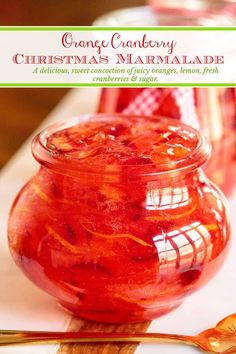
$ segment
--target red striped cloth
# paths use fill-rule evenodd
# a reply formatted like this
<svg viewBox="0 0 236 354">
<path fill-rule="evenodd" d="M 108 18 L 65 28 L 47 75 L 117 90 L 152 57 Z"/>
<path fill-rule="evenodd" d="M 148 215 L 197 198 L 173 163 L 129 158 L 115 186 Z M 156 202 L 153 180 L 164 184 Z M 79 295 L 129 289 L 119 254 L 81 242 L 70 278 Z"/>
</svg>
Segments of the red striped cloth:
<svg viewBox="0 0 236 354">
<path fill-rule="evenodd" d="M 177 112 L 177 116 L 181 119 L 182 122 L 188 124 L 197 129 L 201 128 L 200 127 L 199 120 L 196 112 L 196 108 L 193 88 L 174 88 L 169 89 L 163 88 L 148 88 L 144 89 L 129 103 L 127 107 L 123 109 L 123 114 L 131 114 L 151 116 L 157 114 L 164 104 L 168 103 L 166 107 L 167 109 L 166 114 L 168 114 L 168 109 L 173 112 Z"/>
</svg>

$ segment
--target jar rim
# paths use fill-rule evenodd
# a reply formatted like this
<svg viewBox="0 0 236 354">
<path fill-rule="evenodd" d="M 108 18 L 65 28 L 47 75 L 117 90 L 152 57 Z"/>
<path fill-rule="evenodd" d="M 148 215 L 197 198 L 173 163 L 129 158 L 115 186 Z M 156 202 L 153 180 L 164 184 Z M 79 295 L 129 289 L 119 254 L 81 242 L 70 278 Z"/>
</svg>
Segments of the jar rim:
<svg viewBox="0 0 236 354">
<path fill-rule="evenodd" d="M 234 19 L 224 10 L 228 9 L 226 3 L 221 12 L 221 6 L 224 2 L 224 0 L 217 0 L 217 6 L 208 6 L 208 2 L 210 5 L 210 0 L 207 0 L 207 5 L 205 0 L 201 0 L 200 2 L 193 2 L 195 3 L 185 1 L 181 4 L 177 4 L 177 0 L 171 1 L 171 0 L 163 4 L 161 0 L 159 7 L 150 5 L 125 8 L 114 10 L 102 15 L 95 20 L 93 24 L 95 26 L 109 26 L 113 27 L 115 26 L 119 27 L 126 26 L 135 26 L 145 19 L 143 26 L 176 26 L 175 20 L 179 21 L 177 25 L 185 26 L 189 25 L 196 26 L 230 26 L 234 25 Z M 188 24 L 185 23 L 186 19 L 188 20 Z"/>
<path fill-rule="evenodd" d="M 179 8 L 192 10 L 196 10 L 209 9 L 209 7 L 211 11 L 217 10 L 218 8 L 222 8 L 222 6 L 226 6 L 232 2 L 233 1 L 227 0 L 215 0 L 213 4 L 211 0 L 198 0 L 196 1 L 182 0 L 180 5 L 179 0 L 158 0 L 157 4 L 156 4 L 155 8 L 161 8 L 159 9 L 166 8 L 170 8 L 174 9 Z"/>
<path fill-rule="evenodd" d="M 91 118 L 120 118 L 124 119 L 141 118 L 146 120 L 155 121 L 159 120 L 171 125 L 183 128 L 190 133 L 195 135 L 197 139 L 197 143 L 193 150 L 186 157 L 171 161 L 158 164 L 158 171 L 157 168 L 157 164 L 151 163 L 143 165 L 144 164 L 129 164 L 125 165 L 125 174 L 129 175 L 130 173 L 136 176 L 157 176 L 166 178 L 168 175 L 184 174 L 196 169 L 203 165 L 207 160 L 210 155 L 211 148 L 205 137 L 200 132 L 188 125 L 183 123 L 176 119 L 168 118 L 160 116 L 148 116 L 119 114 L 98 114 L 79 115 L 70 119 L 55 123 L 51 125 L 39 133 L 32 141 L 32 153 L 34 157 L 42 166 L 50 168 L 63 174 L 67 174 L 74 176 L 85 174 L 114 176 L 120 174 L 120 170 L 99 170 L 97 165 L 92 168 L 91 167 L 85 168 L 77 157 L 69 157 L 62 154 L 58 154 L 49 149 L 47 145 L 47 139 L 54 133 L 74 126 Z"/>
</svg>

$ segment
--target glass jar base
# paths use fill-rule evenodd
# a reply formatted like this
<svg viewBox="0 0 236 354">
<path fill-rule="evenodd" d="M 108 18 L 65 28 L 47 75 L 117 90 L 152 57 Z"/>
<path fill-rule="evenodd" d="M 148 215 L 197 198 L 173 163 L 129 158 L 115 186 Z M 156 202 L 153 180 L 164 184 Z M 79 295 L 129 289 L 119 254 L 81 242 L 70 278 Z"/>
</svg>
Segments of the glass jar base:
<svg viewBox="0 0 236 354">
<path fill-rule="evenodd" d="M 165 306 L 161 306 L 150 309 L 143 309 L 139 311 L 135 312 L 129 312 L 131 313 L 125 312 L 113 311 L 89 310 L 78 308 L 78 306 L 64 302 L 59 302 L 58 300 L 58 305 L 68 312 L 77 317 L 92 321 L 106 323 L 122 324 L 123 323 L 135 323 L 144 322 L 148 321 L 153 320 L 174 310 L 182 304 L 183 300 L 182 300 L 171 303 Z"/>
</svg>

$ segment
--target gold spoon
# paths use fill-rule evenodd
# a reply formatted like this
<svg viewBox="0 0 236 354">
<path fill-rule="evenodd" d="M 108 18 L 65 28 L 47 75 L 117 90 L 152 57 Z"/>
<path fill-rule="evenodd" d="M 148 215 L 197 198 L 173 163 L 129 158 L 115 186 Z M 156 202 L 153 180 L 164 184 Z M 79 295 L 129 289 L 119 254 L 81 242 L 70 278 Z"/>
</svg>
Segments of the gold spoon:
<svg viewBox="0 0 236 354">
<path fill-rule="evenodd" d="M 75 342 L 79 343 L 90 342 L 135 342 L 158 343 L 162 342 L 171 343 L 182 343 L 188 345 L 198 346 L 202 351 L 216 353 L 222 353 L 227 354 L 232 353 L 236 353 L 236 313 L 234 313 L 222 320 L 213 328 L 208 329 L 195 336 L 180 335 L 174 334 L 150 333 L 137 333 L 133 334 L 123 333 L 99 333 L 66 332 L 46 332 L 26 331 L 4 330 L 0 330 L 0 345 L 26 344 L 27 343 L 62 343 Z"/>
</svg>

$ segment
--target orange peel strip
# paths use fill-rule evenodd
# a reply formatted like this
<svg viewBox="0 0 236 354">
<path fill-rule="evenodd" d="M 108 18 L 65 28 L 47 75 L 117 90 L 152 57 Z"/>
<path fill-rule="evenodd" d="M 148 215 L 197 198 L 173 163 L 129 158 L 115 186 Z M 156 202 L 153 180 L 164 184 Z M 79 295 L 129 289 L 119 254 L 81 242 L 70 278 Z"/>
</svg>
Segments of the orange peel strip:
<svg viewBox="0 0 236 354">
<path fill-rule="evenodd" d="M 126 238 L 130 239 L 143 246 L 149 247 L 153 247 L 154 246 L 150 244 L 135 236 L 131 234 L 126 233 L 122 234 L 112 234 L 106 235 L 101 233 L 95 232 L 89 229 L 83 224 L 81 224 L 84 229 L 89 232 L 95 236 L 107 239 L 125 238 Z"/>
<path fill-rule="evenodd" d="M 101 187 L 100 191 L 102 195 L 106 196 L 107 199 L 110 199 L 114 201 L 119 202 L 124 198 L 125 194 L 121 191 L 114 187 L 106 183 Z"/>
<path fill-rule="evenodd" d="M 53 199 L 49 198 L 47 194 L 42 191 L 38 185 L 34 184 L 32 186 L 35 192 L 41 199 L 45 201 L 49 204 L 53 202 Z M 73 205 L 76 203 L 73 201 L 71 201 L 67 199 L 61 198 L 63 199 L 55 199 L 56 202 L 59 203 L 71 205 Z"/>
<path fill-rule="evenodd" d="M 14 209 L 14 213 L 29 213 L 33 211 L 28 208 L 24 208 L 18 207 Z"/>
<path fill-rule="evenodd" d="M 195 211 L 197 206 L 195 204 L 191 209 L 178 215 L 172 215 L 169 213 L 167 213 L 167 217 L 166 217 L 166 216 L 149 216 L 145 217 L 146 220 L 151 221 L 161 221 L 165 220 L 168 216 L 168 218 L 172 218 L 170 219 L 174 220 L 187 216 L 191 214 Z"/>
<path fill-rule="evenodd" d="M 80 253 L 77 247 L 74 246 L 67 241 L 58 233 L 50 226 L 49 225 L 45 225 L 46 229 L 50 236 L 51 236 L 57 241 L 64 247 L 72 253 L 78 255 Z"/>
<path fill-rule="evenodd" d="M 115 297 L 120 299 L 128 303 L 132 303 L 142 305 L 147 305 L 152 304 L 160 300 L 160 298 L 159 294 L 150 298 L 144 299 L 137 299 L 128 297 L 128 296 L 117 293 L 115 293 Z"/>
<path fill-rule="evenodd" d="M 218 224 L 204 224 L 203 226 L 209 231 L 215 231 L 219 229 L 217 225 Z"/>
<path fill-rule="evenodd" d="M 33 183 L 32 187 L 37 195 L 38 196 L 43 200 L 50 204 L 52 201 L 48 196 L 48 195 L 41 190 L 38 185 L 34 184 Z"/>
</svg>

